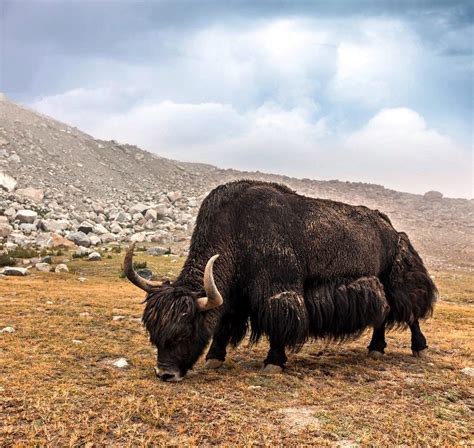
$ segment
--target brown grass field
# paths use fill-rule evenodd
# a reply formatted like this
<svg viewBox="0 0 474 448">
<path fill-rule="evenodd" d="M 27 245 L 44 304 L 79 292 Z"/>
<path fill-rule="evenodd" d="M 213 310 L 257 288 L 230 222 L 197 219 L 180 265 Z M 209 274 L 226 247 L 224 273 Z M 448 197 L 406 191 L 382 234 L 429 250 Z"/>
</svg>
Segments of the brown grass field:
<svg viewBox="0 0 474 448">
<path fill-rule="evenodd" d="M 429 359 L 416 359 L 411 356 L 409 332 L 389 332 L 387 354 L 382 361 L 367 359 L 366 352 L 369 334 L 356 341 L 340 344 L 330 344 L 323 341 L 308 343 L 299 354 L 291 354 L 285 374 L 263 375 L 260 364 L 266 353 L 266 342 L 250 348 L 246 342 L 231 353 L 220 371 L 204 371 L 200 361 L 191 375 L 179 384 L 162 383 L 154 375 L 155 352 L 137 318 L 141 317 L 141 291 L 119 277 L 121 255 L 100 262 L 74 261 L 70 263 L 71 273 L 35 273 L 28 277 L 0 279 L 0 327 L 13 326 L 15 333 L 0 333 L 0 446 L 197 446 L 221 445 L 226 446 L 439 446 L 473 445 L 473 378 L 460 371 L 466 367 L 473 367 L 474 274 L 466 272 L 433 272 L 441 296 L 433 318 L 421 324 L 430 345 Z M 183 261 L 165 257 L 149 257 L 139 254 L 138 260 L 147 260 L 157 273 L 173 276 Z M 122 370 L 106 362 L 124 356 L 130 365 Z M 112 320 L 115 315 L 126 316 L 121 320 Z M 83 282 L 77 281 L 80 276 L 88 278 Z"/>
</svg>

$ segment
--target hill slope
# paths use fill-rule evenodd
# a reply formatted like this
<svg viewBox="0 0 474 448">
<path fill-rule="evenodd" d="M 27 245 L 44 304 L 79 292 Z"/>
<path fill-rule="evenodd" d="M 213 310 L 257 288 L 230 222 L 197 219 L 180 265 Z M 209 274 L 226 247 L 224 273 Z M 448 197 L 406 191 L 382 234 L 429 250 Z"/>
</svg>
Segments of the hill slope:
<svg viewBox="0 0 474 448">
<path fill-rule="evenodd" d="M 186 247 L 200 201 L 209 190 L 220 183 L 239 178 L 251 178 L 285 183 L 302 194 L 333 199 L 380 209 L 389 215 L 397 228 L 408 233 L 430 265 L 472 265 L 474 258 L 472 235 L 474 227 L 474 204 L 472 200 L 430 197 L 393 191 L 378 185 L 333 181 L 302 180 L 277 175 L 221 169 L 205 164 L 179 162 L 163 158 L 133 146 L 110 141 L 100 141 L 74 128 L 11 102 L 2 95 L 0 99 L 0 184 L 4 183 L 4 189 L 0 189 L 0 208 L 7 217 L 8 223 L 12 228 L 8 237 L 16 243 L 38 240 L 40 231 L 48 230 L 48 224 L 41 226 L 40 219 L 52 221 L 67 220 L 62 229 L 51 226 L 64 235 L 76 230 L 84 220 L 96 225 L 102 224 L 107 232 L 102 242 L 128 239 L 134 234 L 137 241 L 150 241 Z M 39 213 L 38 218 L 30 227 L 16 217 L 18 210 L 31 207 Z M 24 188 L 38 189 L 37 195 L 25 192 Z M 111 229 L 114 223 L 121 228 L 114 233 Z M 150 215 L 146 218 L 146 210 L 155 210 Z"/>
</svg>

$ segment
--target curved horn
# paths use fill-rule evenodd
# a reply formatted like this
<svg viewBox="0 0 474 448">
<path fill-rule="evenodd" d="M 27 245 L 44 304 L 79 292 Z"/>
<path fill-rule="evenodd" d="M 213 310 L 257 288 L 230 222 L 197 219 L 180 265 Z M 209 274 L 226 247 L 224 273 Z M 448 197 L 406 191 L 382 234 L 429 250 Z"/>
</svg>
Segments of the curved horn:
<svg viewBox="0 0 474 448">
<path fill-rule="evenodd" d="M 161 282 L 156 282 L 150 281 L 138 275 L 135 271 L 133 267 L 133 252 L 135 247 L 135 243 L 132 243 L 128 249 L 125 256 L 123 268 L 124 273 L 130 282 L 131 282 L 138 287 L 147 292 L 151 292 L 157 288 L 161 286 Z"/>
<path fill-rule="evenodd" d="M 204 311 L 219 307 L 223 303 L 223 299 L 216 286 L 213 273 L 213 267 L 215 260 L 220 256 L 218 254 L 211 257 L 208 261 L 205 268 L 204 275 L 204 288 L 206 293 L 206 297 L 202 297 L 197 299 L 197 306 L 200 311 Z"/>
</svg>

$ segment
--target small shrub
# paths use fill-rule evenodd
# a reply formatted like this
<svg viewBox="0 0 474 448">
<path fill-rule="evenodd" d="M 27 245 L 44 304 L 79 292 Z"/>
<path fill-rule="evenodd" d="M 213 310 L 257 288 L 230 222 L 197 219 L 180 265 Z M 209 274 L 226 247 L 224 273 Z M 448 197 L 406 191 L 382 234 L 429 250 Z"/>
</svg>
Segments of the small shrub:
<svg viewBox="0 0 474 448">
<path fill-rule="evenodd" d="M 147 263 L 146 261 L 144 262 L 133 262 L 133 269 L 136 271 L 140 269 L 148 268 L 147 267 Z M 122 270 L 119 275 L 119 278 L 123 279 L 126 277 L 124 272 Z"/>
<path fill-rule="evenodd" d="M 8 254 L 3 254 L 1 255 L 0 256 L 0 267 L 9 266 L 13 266 L 15 263 L 15 259 L 13 258 Z"/>
<path fill-rule="evenodd" d="M 122 252 L 122 247 L 120 246 L 116 246 L 112 247 L 112 249 L 113 254 L 114 253 L 119 254 Z"/>
<path fill-rule="evenodd" d="M 85 257 L 86 255 L 87 254 L 79 253 L 74 253 L 73 255 L 72 253 L 72 258 L 75 259 L 81 259 Z"/>
<path fill-rule="evenodd" d="M 40 256 L 39 255 L 38 251 L 34 249 L 18 247 L 13 250 L 9 251 L 9 256 L 13 258 L 26 258 L 24 259 L 32 258 Z"/>
<path fill-rule="evenodd" d="M 147 268 L 147 262 L 145 261 L 143 262 L 133 262 L 133 268 L 136 270 Z"/>
</svg>

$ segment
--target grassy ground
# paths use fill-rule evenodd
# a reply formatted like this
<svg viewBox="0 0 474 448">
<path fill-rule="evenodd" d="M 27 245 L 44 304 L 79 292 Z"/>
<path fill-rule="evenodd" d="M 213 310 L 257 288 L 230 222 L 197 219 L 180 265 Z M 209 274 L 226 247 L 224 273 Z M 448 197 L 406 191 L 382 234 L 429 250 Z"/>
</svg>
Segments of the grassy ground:
<svg viewBox="0 0 474 448">
<path fill-rule="evenodd" d="M 288 445 L 303 444 L 345 446 L 372 445 L 448 445 L 473 444 L 473 379 L 460 371 L 466 367 L 474 367 L 472 352 L 474 309 L 474 275 L 463 272 L 434 272 L 443 299 L 437 305 L 434 318 L 422 324 L 430 346 L 430 358 L 425 361 L 411 357 L 409 332 L 389 332 L 387 353 L 383 362 L 366 358 L 367 334 L 358 341 L 336 345 L 320 342 L 308 343 L 300 353 L 291 355 L 286 373 L 272 376 L 263 375 L 260 368 L 267 346 L 248 347 L 246 342 L 230 354 L 223 368 L 218 371 L 204 371 L 200 360 L 193 374 L 178 384 L 161 383 L 154 375 L 155 354 L 138 319 L 142 312 L 141 291 L 119 278 L 120 254 L 101 262 L 73 261 L 68 274 L 36 273 L 26 278 L 7 278 L 0 281 L 0 327 L 13 326 L 16 332 L 0 334 L 0 445 L 100 446 L 105 444 L 118 446 L 161 445 Z M 183 261 L 164 257 L 141 256 L 137 258 L 145 261 L 162 275 L 174 275 Z M 121 369 L 106 363 L 121 357 L 128 359 L 129 367 Z M 116 315 L 125 316 L 120 320 L 112 320 Z"/>
</svg>

